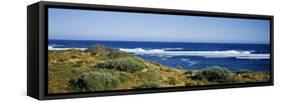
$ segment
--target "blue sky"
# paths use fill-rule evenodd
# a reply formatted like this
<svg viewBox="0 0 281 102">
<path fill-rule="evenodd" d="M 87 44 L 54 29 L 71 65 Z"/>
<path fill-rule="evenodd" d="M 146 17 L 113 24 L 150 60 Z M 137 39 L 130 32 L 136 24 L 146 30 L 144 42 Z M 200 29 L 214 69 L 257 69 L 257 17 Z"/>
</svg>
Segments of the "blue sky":
<svg viewBox="0 0 281 102">
<path fill-rule="evenodd" d="M 114 12 L 104 11 L 82 10 L 49 8 L 49 14 L 48 12 L 49 22 L 48 30 L 49 34 L 49 39 L 81 40 L 103 40 L 126 41 L 153 41 L 176 42 L 199 42 L 222 43 L 269 43 L 269 39 L 270 24 L 269 20 L 240 19 L 228 18 L 205 17 L 195 16 L 187 16 L 171 15 L 155 14 Z"/>
</svg>

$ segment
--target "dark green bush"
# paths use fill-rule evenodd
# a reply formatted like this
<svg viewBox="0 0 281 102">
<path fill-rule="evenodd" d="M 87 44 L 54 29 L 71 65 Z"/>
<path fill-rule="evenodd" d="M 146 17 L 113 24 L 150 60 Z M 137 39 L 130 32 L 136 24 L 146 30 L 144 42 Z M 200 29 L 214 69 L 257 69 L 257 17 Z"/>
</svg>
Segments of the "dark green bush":
<svg viewBox="0 0 281 102">
<path fill-rule="evenodd" d="M 215 67 L 212 67 L 204 69 L 201 71 L 196 75 L 195 76 L 194 78 L 197 79 L 201 80 L 205 80 L 219 82 L 226 82 L 226 83 L 230 82 L 234 80 L 232 76 L 231 77 L 231 73 L 228 69 L 219 67 L 217 66 L 213 66 Z"/>
<path fill-rule="evenodd" d="M 140 86 L 136 88 L 142 89 L 147 88 L 159 88 L 161 86 L 159 84 L 155 82 L 146 81 Z"/>
<path fill-rule="evenodd" d="M 120 70 L 118 71 L 134 72 L 139 71 L 145 68 L 146 66 L 143 62 L 136 60 L 132 58 L 120 58 L 116 59 L 111 59 L 104 62 L 98 63 L 93 67 L 98 68 L 111 69 Z"/>
<path fill-rule="evenodd" d="M 187 72 L 186 70 L 184 74 L 192 74 L 193 72 L 189 70 Z"/>
<path fill-rule="evenodd" d="M 89 73 L 85 73 L 78 77 L 70 80 L 69 83 L 73 91 L 77 92 L 90 91 L 98 91 L 109 90 L 117 86 L 119 82 L 119 80 L 113 76 L 113 75 L 109 73 L 95 72 L 91 72 Z"/>
<path fill-rule="evenodd" d="M 131 56 L 131 55 L 126 52 L 118 51 L 113 51 L 109 53 L 108 56 L 110 59 L 123 58 Z"/>
</svg>

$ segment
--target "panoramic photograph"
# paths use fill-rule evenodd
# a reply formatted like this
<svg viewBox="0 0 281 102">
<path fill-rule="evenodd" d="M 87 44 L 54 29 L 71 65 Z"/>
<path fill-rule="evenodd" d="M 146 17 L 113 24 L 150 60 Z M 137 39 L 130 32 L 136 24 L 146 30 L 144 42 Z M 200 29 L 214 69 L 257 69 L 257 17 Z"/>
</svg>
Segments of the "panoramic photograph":
<svg viewBox="0 0 281 102">
<path fill-rule="evenodd" d="M 270 62 L 270 20 L 249 19 L 197 16 L 158 14 L 142 13 L 120 12 L 71 9 L 53 8 L 48 8 L 48 94 L 91 92 L 123 90 L 148 89 L 176 87 L 206 86 L 211 85 L 224 85 L 250 83 L 269 82 L 271 69 Z"/>
</svg>

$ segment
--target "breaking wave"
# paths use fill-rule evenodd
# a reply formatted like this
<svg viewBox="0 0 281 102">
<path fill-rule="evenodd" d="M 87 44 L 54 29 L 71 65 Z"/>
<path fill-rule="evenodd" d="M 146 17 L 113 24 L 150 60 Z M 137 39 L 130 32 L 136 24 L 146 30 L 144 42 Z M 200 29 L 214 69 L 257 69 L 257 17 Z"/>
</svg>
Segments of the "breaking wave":
<svg viewBox="0 0 281 102">
<path fill-rule="evenodd" d="M 133 53 L 139 55 L 145 55 L 145 54 L 149 55 L 172 56 L 199 56 L 207 58 L 228 58 L 233 57 L 239 59 L 269 59 L 270 57 L 270 55 L 268 53 L 258 54 L 253 53 L 253 51 L 241 51 L 233 50 L 215 51 L 171 51 L 164 49 L 152 49 L 134 48 L 131 49 L 127 48 L 121 48 L 118 50 L 123 51 L 130 53 Z"/>
<path fill-rule="evenodd" d="M 62 48 L 63 45 L 48 45 L 48 50 L 67 50 L 71 49 L 82 50 L 86 50 L 88 48 Z M 59 47 L 59 48 L 58 49 L 58 47 Z"/>
</svg>

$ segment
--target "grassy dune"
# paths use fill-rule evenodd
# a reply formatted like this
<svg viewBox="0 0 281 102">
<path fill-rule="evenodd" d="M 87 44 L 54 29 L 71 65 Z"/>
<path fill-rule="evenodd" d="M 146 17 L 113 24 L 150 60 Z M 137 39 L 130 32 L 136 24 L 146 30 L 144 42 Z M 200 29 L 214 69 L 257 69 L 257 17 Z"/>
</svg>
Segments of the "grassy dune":
<svg viewBox="0 0 281 102">
<path fill-rule="evenodd" d="M 245 83 L 250 82 L 261 82 L 268 81 L 270 77 L 268 72 L 255 72 L 247 70 L 242 69 L 236 72 L 231 72 L 225 68 L 223 68 L 216 66 L 208 68 L 201 70 L 185 70 L 181 68 L 173 68 L 159 64 L 159 63 L 145 61 L 142 59 L 136 56 L 100 45 L 96 45 L 84 51 L 74 49 L 62 51 L 48 51 L 48 93 L 51 94 L 61 93 L 80 92 L 115 90 L 130 89 L 153 88 L 170 87 L 206 85 L 217 84 Z"/>
</svg>

